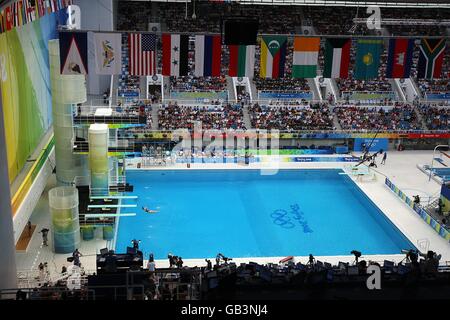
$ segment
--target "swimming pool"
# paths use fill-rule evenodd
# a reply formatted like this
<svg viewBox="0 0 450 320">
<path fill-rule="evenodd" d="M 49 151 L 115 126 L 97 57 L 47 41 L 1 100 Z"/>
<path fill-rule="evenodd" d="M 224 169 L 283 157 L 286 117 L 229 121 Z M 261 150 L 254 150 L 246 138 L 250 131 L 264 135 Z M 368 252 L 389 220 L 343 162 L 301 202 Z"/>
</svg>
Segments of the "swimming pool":
<svg viewBox="0 0 450 320">
<path fill-rule="evenodd" d="M 116 244 L 116 252 L 124 252 L 133 238 L 140 239 L 144 254 L 154 253 L 156 259 L 165 259 L 169 252 L 187 259 L 213 257 L 219 252 L 230 257 L 256 257 L 305 256 L 311 253 L 318 256 L 350 255 L 350 251 L 357 250 L 365 254 L 399 254 L 402 249 L 414 248 L 413 244 L 399 231 L 349 177 L 342 175 L 340 169 L 322 169 L 318 170 L 280 170 L 278 174 L 271 176 L 261 176 L 259 170 L 181 170 L 127 171 L 127 181 L 134 185 L 134 195 L 138 196 L 138 209 L 123 209 L 122 212 L 136 212 L 137 216 L 120 218 Z M 144 213 L 141 206 L 160 211 L 155 214 Z"/>
</svg>

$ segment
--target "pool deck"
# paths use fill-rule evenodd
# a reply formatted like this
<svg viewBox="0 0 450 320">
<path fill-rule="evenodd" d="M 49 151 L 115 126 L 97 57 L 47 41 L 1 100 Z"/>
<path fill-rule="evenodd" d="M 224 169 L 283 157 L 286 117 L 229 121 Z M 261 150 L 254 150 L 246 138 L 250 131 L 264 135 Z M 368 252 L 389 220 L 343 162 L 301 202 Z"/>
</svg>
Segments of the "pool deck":
<svg viewBox="0 0 450 320">
<path fill-rule="evenodd" d="M 437 196 L 440 191 L 440 185 L 433 180 L 429 181 L 427 176 L 417 168 L 417 164 L 430 163 L 432 156 L 432 151 L 406 151 L 400 152 L 392 151 L 388 153 L 386 165 L 379 164 L 381 160 L 380 155 L 377 159 L 376 180 L 359 182 L 352 178 L 361 189 L 384 213 L 411 242 L 421 251 L 433 250 L 442 255 L 441 264 L 450 264 L 450 244 L 438 234 L 384 184 L 386 175 L 400 189 L 410 197 L 417 194 L 423 199 L 429 196 Z M 51 250 L 51 235 L 49 235 L 50 247 L 42 247 L 40 234 L 34 233 L 27 252 L 17 252 L 16 261 L 18 270 L 36 270 L 39 262 L 48 262 L 50 273 L 55 276 L 59 273 L 63 265 L 68 266 L 66 259 L 71 254 L 54 254 Z M 253 163 L 248 165 L 236 164 L 192 164 L 188 170 L 219 169 L 301 169 L 342 168 L 350 164 L 343 162 L 285 162 L 279 158 L 274 166 L 267 162 Z M 82 241 L 79 249 L 83 256 L 81 262 L 87 271 L 95 272 L 95 256 L 101 248 L 113 246 L 100 238 L 101 234 L 97 232 L 95 240 L 87 241 Z M 31 222 L 37 225 L 37 230 L 50 226 L 50 218 L 48 204 L 48 190 L 56 185 L 54 174 L 48 184 L 31 218 Z M 384 259 L 399 262 L 404 258 L 405 254 L 391 255 L 365 255 L 363 251 L 361 259 L 383 262 Z M 335 264 L 339 262 L 353 262 L 354 258 L 349 252 L 349 256 L 317 256 L 316 260 Z M 260 263 L 278 263 L 283 257 L 240 258 L 230 257 L 237 263 L 253 261 Z M 169 166 L 147 168 L 143 170 L 187 170 L 187 164 L 176 164 Z M 190 266 L 206 266 L 204 259 L 185 259 L 184 264 Z M 168 267 L 168 259 L 156 261 L 156 267 Z M 308 257 L 295 257 L 295 262 L 308 262 Z M 127 165 L 127 170 L 133 170 L 136 164 Z M 214 257 L 208 257 L 214 263 Z M 304 157 L 314 157 L 309 155 Z"/>
</svg>

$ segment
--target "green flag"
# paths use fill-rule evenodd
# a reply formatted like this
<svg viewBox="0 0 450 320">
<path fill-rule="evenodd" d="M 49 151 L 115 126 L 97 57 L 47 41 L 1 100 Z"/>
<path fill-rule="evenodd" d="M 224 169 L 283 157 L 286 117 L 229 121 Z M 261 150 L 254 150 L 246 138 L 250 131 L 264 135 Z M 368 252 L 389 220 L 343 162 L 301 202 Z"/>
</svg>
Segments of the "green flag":
<svg viewBox="0 0 450 320">
<path fill-rule="evenodd" d="M 383 48 L 382 44 L 383 44 L 382 40 L 374 39 L 359 39 L 357 43 L 356 69 L 354 75 L 354 79 L 358 79 L 362 80 L 365 79 L 378 78 L 378 71 L 380 64 L 381 53 Z"/>
</svg>

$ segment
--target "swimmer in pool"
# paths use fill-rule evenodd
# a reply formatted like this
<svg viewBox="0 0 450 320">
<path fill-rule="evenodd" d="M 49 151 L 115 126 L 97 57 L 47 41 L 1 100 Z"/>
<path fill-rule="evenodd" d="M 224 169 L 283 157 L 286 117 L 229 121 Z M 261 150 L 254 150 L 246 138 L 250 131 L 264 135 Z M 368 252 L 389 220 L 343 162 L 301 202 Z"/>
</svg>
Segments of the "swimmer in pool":
<svg viewBox="0 0 450 320">
<path fill-rule="evenodd" d="M 151 210 L 146 207 L 142 207 L 143 210 L 147 213 L 156 213 L 160 211 L 155 210 Z"/>
</svg>

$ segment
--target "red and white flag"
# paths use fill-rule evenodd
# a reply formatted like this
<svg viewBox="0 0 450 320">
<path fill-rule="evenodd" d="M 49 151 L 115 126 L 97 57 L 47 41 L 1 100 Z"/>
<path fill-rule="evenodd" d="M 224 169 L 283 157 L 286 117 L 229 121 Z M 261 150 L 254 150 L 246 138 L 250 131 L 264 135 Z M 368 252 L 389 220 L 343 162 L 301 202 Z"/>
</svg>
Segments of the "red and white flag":
<svg viewBox="0 0 450 320">
<path fill-rule="evenodd" d="M 157 73 L 156 66 L 156 34 L 143 34 L 131 33 L 128 38 L 129 44 L 129 69 L 130 75 L 138 76 L 153 75 Z"/>
</svg>

